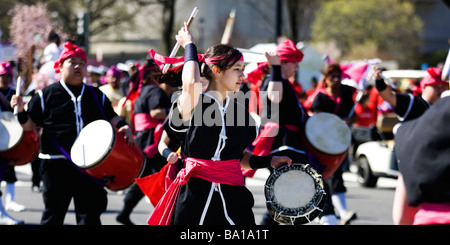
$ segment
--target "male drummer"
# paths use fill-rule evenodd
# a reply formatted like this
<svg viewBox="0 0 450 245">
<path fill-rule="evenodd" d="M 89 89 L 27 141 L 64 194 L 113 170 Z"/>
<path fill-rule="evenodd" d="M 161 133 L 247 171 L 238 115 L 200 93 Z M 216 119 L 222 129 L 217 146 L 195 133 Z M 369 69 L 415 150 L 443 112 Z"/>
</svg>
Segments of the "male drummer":
<svg viewBox="0 0 450 245">
<path fill-rule="evenodd" d="M 34 95 L 28 105 L 28 111 L 24 110 L 22 98 L 14 95 L 10 103 L 12 107 L 18 105 L 19 110 L 18 119 L 25 131 L 38 126 L 42 127 L 41 147 L 39 157 L 41 161 L 40 173 L 43 180 L 43 198 L 45 206 L 41 221 L 42 225 L 62 225 L 72 197 L 74 201 L 77 225 L 101 225 L 100 214 L 106 210 L 107 204 L 107 198 L 103 180 L 94 179 L 83 172 L 72 163 L 68 154 L 75 140 L 83 127 L 95 120 L 103 119 L 109 121 L 125 139 L 130 144 L 134 144 L 133 136 L 131 130 L 124 120 L 115 113 L 108 98 L 98 89 L 83 83 L 86 72 L 86 54 L 82 49 L 67 41 L 59 58 L 55 63 L 55 72 L 61 73 L 61 80 L 45 88 Z"/>
<path fill-rule="evenodd" d="M 307 162 L 307 155 L 299 136 L 300 125 L 306 120 L 308 116 L 299 102 L 294 85 L 289 82 L 288 78 L 294 77 L 298 68 L 298 63 L 302 61 L 304 54 L 298 49 L 293 41 L 288 39 L 278 44 L 275 52 L 265 53 L 271 68 L 271 74 L 262 81 L 260 89 L 261 98 L 264 104 L 261 116 L 262 122 L 268 129 L 266 121 L 277 122 L 279 125 L 278 133 L 273 139 L 273 143 L 267 146 L 271 155 L 279 155 L 288 156 L 296 162 L 302 163 Z M 274 225 L 277 223 L 266 213 L 261 223 L 263 225 Z"/>
<path fill-rule="evenodd" d="M 376 80 L 376 84 L 375 84 L 380 96 L 392 106 L 402 121 L 408 121 L 417 118 L 421 115 L 435 103 L 440 99 L 442 93 L 449 88 L 449 83 L 441 79 L 442 72 L 439 68 L 431 67 L 427 69 L 427 73 L 421 81 L 420 85 L 422 92 L 422 96 L 413 96 L 412 94 L 395 92 L 392 88 L 387 85 L 381 75 L 382 71 L 379 67 L 374 67 Z"/>
</svg>

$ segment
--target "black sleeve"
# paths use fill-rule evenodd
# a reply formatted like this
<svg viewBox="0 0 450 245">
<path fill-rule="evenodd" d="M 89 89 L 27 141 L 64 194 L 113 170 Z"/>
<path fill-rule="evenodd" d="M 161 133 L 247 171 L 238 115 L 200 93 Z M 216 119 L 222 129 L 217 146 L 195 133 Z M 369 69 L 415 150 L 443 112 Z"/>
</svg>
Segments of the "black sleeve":
<svg viewBox="0 0 450 245">
<path fill-rule="evenodd" d="M 411 94 L 396 93 L 397 104 L 395 108 L 394 107 L 394 112 L 405 121 L 408 121 L 417 118 L 425 112 L 429 107 L 427 103 L 422 99 L 415 97 Z"/>
<path fill-rule="evenodd" d="M 150 96 L 147 97 L 147 105 L 149 109 L 149 111 L 154 109 L 161 108 L 170 108 L 171 104 L 170 102 L 170 98 L 166 95 L 164 91 L 158 87 L 155 87 L 151 93 Z"/>
<path fill-rule="evenodd" d="M 330 99 L 329 98 L 328 96 L 320 92 L 319 92 L 314 99 L 312 104 L 311 105 L 310 110 L 314 112 L 323 112 L 334 113 L 334 111 L 336 107 L 336 103 Z"/>
<path fill-rule="evenodd" d="M 117 116 L 118 116 L 115 112 L 111 104 L 111 102 L 108 98 L 101 90 L 96 87 L 90 86 L 89 85 L 85 87 L 88 91 L 88 93 L 93 97 L 91 97 L 94 101 L 93 107 L 97 107 L 98 108 L 103 119 L 108 120 L 108 121 Z"/>
<path fill-rule="evenodd" d="M 168 116 L 168 124 L 171 130 L 180 142 L 184 142 L 189 125 L 189 121 L 183 121 L 181 117 L 181 115 L 177 106 L 177 99 L 172 105 L 170 112 Z"/>
<path fill-rule="evenodd" d="M 27 104 L 27 113 L 32 120 L 37 125 L 41 126 L 43 121 L 43 115 L 41 103 L 41 97 L 36 93 Z"/>
<path fill-rule="evenodd" d="M 108 120 L 110 120 L 115 117 L 118 116 L 115 112 L 111 104 L 111 102 L 106 95 L 97 88 L 95 87 L 91 87 L 96 90 L 97 93 L 99 98 L 101 98 L 101 99 L 103 103 L 103 109 L 105 116 Z"/>
</svg>

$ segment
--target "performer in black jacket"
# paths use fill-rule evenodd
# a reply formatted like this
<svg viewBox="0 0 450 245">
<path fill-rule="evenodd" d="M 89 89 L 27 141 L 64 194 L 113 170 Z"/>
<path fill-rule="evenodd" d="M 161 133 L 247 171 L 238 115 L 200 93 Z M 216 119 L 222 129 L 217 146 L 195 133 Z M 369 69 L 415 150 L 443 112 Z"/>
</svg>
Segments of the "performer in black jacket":
<svg viewBox="0 0 450 245">
<path fill-rule="evenodd" d="M 102 92 L 96 88 L 82 83 L 86 73 L 86 54 L 82 49 L 71 43 L 66 42 L 60 57 L 55 63 L 55 71 L 61 74 L 61 80 L 45 88 L 34 95 L 28 105 L 28 110 L 24 110 L 22 96 L 12 96 L 11 107 L 18 105 L 19 111 L 18 118 L 24 130 L 30 130 L 38 126 L 42 127 L 41 147 L 39 157 L 42 161 L 40 171 L 43 181 L 43 197 L 45 208 L 42 217 L 41 224 L 52 225 L 62 225 L 72 197 L 74 201 L 77 225 L 101 225 L 100 215 L 107 208 L 107 198 L 104 184 L 85 174 L 71 162 L 68 153 L 83 127 L 96 120 L 101 119 L 107 120 L 118 129 L 119 134 L 130 144 L 134 144 L 133 135 L 130 128 L 123 119 L 114 112 L 110 102 Z"/>
</svg>

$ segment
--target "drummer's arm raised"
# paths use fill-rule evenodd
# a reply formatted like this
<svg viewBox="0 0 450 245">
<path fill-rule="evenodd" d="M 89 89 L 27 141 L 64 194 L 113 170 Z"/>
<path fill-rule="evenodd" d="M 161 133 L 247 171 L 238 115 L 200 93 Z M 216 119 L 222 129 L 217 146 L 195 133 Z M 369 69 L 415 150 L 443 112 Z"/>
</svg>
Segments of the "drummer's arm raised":
<svg viewBox="0 0 450 245">
<path fill-rule="evenodd" d="M 198 103 L 200 95 L 202 92 L 202 86 L 199 67 L 198 62 L 197 50 L 193 36 L 190 33 L 185 22 L 185 26 L 181 28 L 176 37 L 177 42 L 185 49 L 185 57 L 184 64 L 182 72 L 182 92 L 177 101 L 177 107 L 180 113 L 181 117 L 184 121 L 188 121 L 191 116 L 194 109 Z"/>
<path fill-rule="evenodd" d="M 29 117 L 27 113 L 24 109 L 24 104 L 21 96 L 13 95 L 11 100 L 10 103 L 11 107 L 13 108 L 16 106 L 18 106 L 18 120 L 24 130 L 27 131 L 32 130 L 36 128 L 36 123 Z"/>
<path fill-rule="evenodd" d="M 280 62 L 279 57 L 275 52 L 266 52 L 265 55 L 268 61 L 271 66 L 271 69 L 270 80 L 268 84 L 267 91 L 268 98 L 271 102 L 276 103 L 280 103 L 282 99 L 283 93 L 283 88 L 281 70 Z"/>
<path fill-rule="evenodd" d="M 378 67 L 374 67 L 374 74 L 376 79 L 375 84 L 377 86 L 375 86 L 378 91 L 381 98 L 387 102 L 394 108 L 397 106 L 397 101 L 396 94 L 392 89 L 391 87 L 386 84 L 384 80 L 381 76 L 382 70 Z"/>
</svg>

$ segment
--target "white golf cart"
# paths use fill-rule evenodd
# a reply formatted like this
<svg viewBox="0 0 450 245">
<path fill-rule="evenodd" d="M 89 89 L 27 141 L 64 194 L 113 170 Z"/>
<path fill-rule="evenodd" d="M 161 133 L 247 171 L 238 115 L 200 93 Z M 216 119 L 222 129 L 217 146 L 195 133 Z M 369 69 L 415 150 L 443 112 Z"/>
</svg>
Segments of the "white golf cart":
<svg viewBox="0 0 450 245">
<path fill-rule="evenodd" d="M 358 146 L 354 155 L 353 166 L 349 169 L 357 175 L 357 181 L 361 186 L 368 187 L 375 187 L 379 177 L 397 178 L 399 174 L 397 165 L 397 161 L 394 152 L 394 140 L 390 137 L 386 138 L 382 135 L 391 135 L 393 126 L 398 122 L 397 116 L 394 114 L 388 114 L 378 117 L 377 130 L 382 140 L 375 140 L 371 137 L 372 129 L 368 128 L 352 128 L 353 137 L 361 140 L 365 138 L 368 140 Z"/>
</svg>

